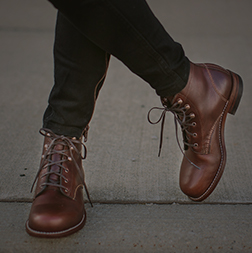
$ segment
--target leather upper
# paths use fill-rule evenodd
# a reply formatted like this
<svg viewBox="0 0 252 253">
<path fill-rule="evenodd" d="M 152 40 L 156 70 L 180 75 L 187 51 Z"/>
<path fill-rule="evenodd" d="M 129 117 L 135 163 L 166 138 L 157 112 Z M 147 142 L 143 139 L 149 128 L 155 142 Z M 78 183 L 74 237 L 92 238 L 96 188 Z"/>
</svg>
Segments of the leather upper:
<svg viewBox="0 0 252 253">
<path fill-rule="evenodd" d="M 206 198 L 213 190 L 219 181 L 224 169 L 226 161 L 226 151 L 224 137 L 224 130 L 225 120 L 228 112 L 234 113 L 237 108 L 241 96 L 242 84 L 241 80 L 237 75 L 230 71 L 213 64 L 196 64 L 190 63 L 190 73 L 188 82 L 185 88 L 179 93 L 174 96 L 170 102 L 173 107 L 168 110 L 174 111 L 182 128 L 185 146 L 184 155 L 180 171 L 180 184 L 181 190 L 193 200 L 200 201 Z M 164 97 L 161 102 L 166 106 Z M 234 104 L 236 107 L 234 110 Z"/>
<path fill-rule="evenodd" d="M 69 138 L 57 135 L 46 129 L 40 168 L 37 177 L 37 182 L 34 199 L 26 226 L 28 233 L 35 236 L 48 237 L 60 237 L 70 234 L 79 229 L 83 226 L 86 218 L 86 214 L 84 206 L 83 193 L 83 187 L 85 187 L 84 176 L 82 165 L 82 158 L 81 153 L 82 145 L 81 141 L 74 138 Z"/>
</svg>

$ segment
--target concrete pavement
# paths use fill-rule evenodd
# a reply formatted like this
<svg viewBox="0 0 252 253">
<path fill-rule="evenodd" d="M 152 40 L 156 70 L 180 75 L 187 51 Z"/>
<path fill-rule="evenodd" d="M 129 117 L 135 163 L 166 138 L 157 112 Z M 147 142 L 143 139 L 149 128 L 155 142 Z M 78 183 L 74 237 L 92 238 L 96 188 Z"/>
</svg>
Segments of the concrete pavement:
<svg viewBox="0 0 252 253">
<path fill-rule="evenodd" d="M 236 115 L 228 117 L 225 135 L 228 155 L 228 159 L 224 175 L 213 194 L 200 205 L 191 202 L 180 190 L 178 184 L 179 167 L 182 156 L 175 141 L 172 115 L 167 119 L 162 155 L 157 158 L 160 127 L 147 124 L 146 115 L 150 107 L 161 105 L 153 90 L 145 83 L 133 74 L 121 63 L 113 58 L 111 62 L 107 78 L 99 97 L 89 133 L 88 150 L 88 158 L 84 163 L 87 184 L 93 200 L 96 204 L 94 208 L 88 208 L 88 220 L 85 228 L 72 237 L 56 240 L 43 240 L 29 237 L 24 230 L 24 223 L 27 217 L 32 196 L 30 187 L 37 171 L 43 138 L 38 134 L 47 100 L 53 81 L 53 70 L 52 53 L 54 26 L 56 12 L 48 2 L 43 0 L 0 0 L 0 89 L 0 151 L 1 155 L 0 214 L 0 252 L 48 252 L 52 251 L 79 252 L 242 252 L 252 252 L 251 205 L 252 201 L 251 138 L 252 134 L 250 98 L 252 94 L 252 64 L 251 1 L 225 0 L 214 1 L 186 0 L 169 1 L 161 0 L 148 2 L 156 15 L 173 38 L 182 44 L 189 58 L 195 62 L 214 62 L 237 72 L 242 76 L 245 85 L 243 98 Z"/>
<path fill-rule="evenodd" d="M 87 205 L 88 218 L 85 227 L 80 231 L 68 237 L 59 239 L 41 239 L 31 237 L 24 232 L 24 224 L 29 211 L 30 204 L 24 203 L 0 203 L 1 213 L 5 213 L 5 219 L 2 219 L 0 226 L 1 231 L 0 246 L 0 253 L 18 252 L 23 253 L 45 252 L 50 253 L 61 252 L 65 253 L 95 252 L 106 252 L 110 253 L 125 252 L 170 252 L 177 253 L 200 252 L 204 253 L 213 252 L 223 252 L 227 253 L 232 252 L 252 252 L 251 233 L 251 224 L 252 214 L 250 205 L 181 205 L 177 204 L 169 205 L 132 205 L 96 204 L 93 209 Z"/>
</svg>

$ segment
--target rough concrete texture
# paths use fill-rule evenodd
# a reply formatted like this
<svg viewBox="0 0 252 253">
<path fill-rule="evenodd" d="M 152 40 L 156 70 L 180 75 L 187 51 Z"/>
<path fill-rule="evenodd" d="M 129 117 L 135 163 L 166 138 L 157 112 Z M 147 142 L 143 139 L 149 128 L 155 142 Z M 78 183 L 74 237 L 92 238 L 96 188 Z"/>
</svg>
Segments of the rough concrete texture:
<svg viewBox="0 0 252 253">
<path fill-rule="evenodd" d="M 251 239 L 252 227 L 251 223 L 252 215 L 252 205 L 177 205 L 179 204 L 170 205 L 95 205 L 94 208 L 88 207 L 87 210 L 88 218 L 85 227 L 77 233 L 69 237 L 58 239 L 42 239 L 31 237 L 25 233 L 24 224 L 29 211 L 30 204 L 20 203 L 0 203 L 1 212 L 5 214 L 5 219 L 0 222 L 0 253 L 16 252 L 23 253 L 45 252 L 49 253 L 54 252 L 70 253 L 89 252 L 106 252 L 110 253 L 125 252 L 164 252 L 181 253 L 196 252 L 205 253 L 222 252 L 229 253 L 252 252 L 252 244 Z"/>
<path fill-rule="evenodd" d="M 68 238 L 57 240 L 43 240 L 29 237 L 24 230 L 24 223 L 28 215 L 31 198 L 30 188 L 38 168 L 43 138 L 38 133 L 49 93 L 53 83 L 53 65 L 52 52 L 54 33 L 54 25 L 56 12 L 46 0 L 0 0 L 0 120 L 0 152 L 1 156 L 0 201 L 7 201 L 0 204 L 0 252 L 175 252 L 251 252 L 251 205 L 235 205 L 252 203 L 251 138 L 252 134 L 251 123 L 252 118 L 250 98 L 252 94 L 252 65 L 251 0 L 216 0 L 212 1 L 192 0 L 160 1 L 148 0 L 153 11 L 173 38 L 182 44 L 188 57 L 195 62 L 213 62 L 226 67 L 240 74 L 244 82 L 244 95 L 236 115 L 228 117 L 225 134 L 228 157 L 225 173 L 215 191 L 202 205 L 194 205 L 180 190 L 178 184 L 179 168 L 182 157 L 176 142 L 172 115 L 167 117 L 162 154 L 157 158 L 160 126 L 154 126 L 147 123 L 146 114 L 151 107 L 160 105 L 159 99 L 146 83 L 134 75 L 118 60 L 112 58 L 107 78 L 99 97 L 89 133 L 87 158 L 84 162 L 87 184 L 93 201 L 97 203 L 182 203 L 186 205 L 95 205 L 94 209 L 88 208 L 88 220 L 85 228 L 80 232 Z"/>
</svg>

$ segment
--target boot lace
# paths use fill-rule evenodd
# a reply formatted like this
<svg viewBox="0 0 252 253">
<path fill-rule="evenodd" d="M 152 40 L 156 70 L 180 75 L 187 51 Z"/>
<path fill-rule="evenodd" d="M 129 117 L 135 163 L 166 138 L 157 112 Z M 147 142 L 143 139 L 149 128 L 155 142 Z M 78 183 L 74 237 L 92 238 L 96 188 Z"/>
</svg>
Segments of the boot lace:
<svg viewBox="0 0 252 253">
<path fill-rule="evenodd" d="M 180 143 L 178 136 L 178 124 L 179 126 L 180 124 L 183 135 L 183 141 L 185 149 L 185 151 L 189 147 L 196 147 L 199 145 L 196 143 L 192 144 L 188 142 L 188 136 L 190 135 L 195 137 L 198 135 L 195 133 L 191 133 L 188 129 L 189 127 L 197 125 L 196 124 L 196 123 L 190 121 L 196 116 L 192 113 L 188 114 L 187 112 L 190 108 L 191 107 L 187 104 L 181 107 L 182 102 L 183 103 L 182 99 L 178 99 L 174 104 L 169 107 L 168 106 L 164 104 L 164 107 L 154 107 L 149 110 L 147 117 L 149 123 L 154 124 L 158 124 L 160 121 L 161 123 L 159 150 L 158 156 L 160 157 L 162 147 L 163 139 L 163 132 L 165 121 L 166 114 L 167 112 L 171 112 L 173 114 L 174 118 L 176 140 L 178 144 L 180 150 L 185 157 L 189 162 L 192 165 L 198 169 L 201 169 L 197 165 L 192 162 L 186 155 L 181 146 Z M 160 116 L 157 121 L 153 121 L 150 119 L 150 115 L 153 110 L 160 110 L 162 111 Z"/>
<path fill-rule="evenodd" d="M 86 194 L 91 206 L 93 206 L 90 197 L 83 175 L 82 170 L 76 161 L 73 153 L 76 152 L 80 156 L 82 160 L 86 158 L 87 148 L 81 140 L 75 138 L 69 138 L 62 135 L 58 135 L 54 133 L 49 129 L 41 128 L 39 132 L 44 136 L 53 139 L 49 145 L 46 144 L 45 149 L 46 149 L 42 157 L 42 161 L 31 188 L 31 192 L 32 191 L 41 171 L 47 167 L 47 172 L 41 175 L 41 177 L 47 177 L 47 180 L 41 185 L 42 187 L 47 186 L 54 186 L 62 189 L 67 193 L 68 189 L 60 183 L 63 179 L 67 183 L 67 179 L 60 171 L 64 170 L 66 172 L 70 171 L 62 164 L 67 161 L 72 161 L 77 169 L 79 175 L 84 186 Z M 81 144 L 83 147 L 83 156 L 80 152 L 76 147 L 75 144 Z M 59 155 L 61 159 L 54 161 L 50 158 L 54 155 Z M 65 148 L 61 150 L 56 150 L 54 147 L 60 144 Z M 54 165 L 58 166 L 59 170 L 57 171 L 50 169 Z M 58 180 L 52 180 L 52 177 L 55 175 Z M 69 155 L 65 153 L 69 151 Z"/>
</svg>

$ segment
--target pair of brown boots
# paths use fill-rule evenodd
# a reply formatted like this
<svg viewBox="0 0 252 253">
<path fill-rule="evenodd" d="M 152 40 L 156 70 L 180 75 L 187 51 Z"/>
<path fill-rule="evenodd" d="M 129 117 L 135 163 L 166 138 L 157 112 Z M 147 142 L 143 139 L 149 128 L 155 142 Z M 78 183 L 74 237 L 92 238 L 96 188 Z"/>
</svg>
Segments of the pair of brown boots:
<svg viewBox="0 0 252 253">
<path fill-rule="evenodd" d="M 235 114 L 242 95 L 242 80 L 237 74 L 213 64 L 195 64 L 191 63 L 189 79 L 186 87 L 172 98 L 161 98 L 163 106 L 162 121 L 162 129 L 164 124 L 165 113 L 170 112 L 174 114 L 176 124 L 180 125 L 183 133 L 184 147 L 184 156 L 180 171 L 180 186 L 182 191 L 191 199 L 195 201 L 202 201 L 210 195 L 218 183 L 224 170 L 226 159 L 226 152 L 224 138 L 224 129 L 227 113 Z M 26 226 L 26 230 L 30 235 L 49 238 L 67 236 L 79 230 L 84 226 L 86 219 L 83 197 L 83 188 L 88 194 L 84 179 L 82 164 L 82 146 L 86 154 L 86 148 L 80 139 L 57 135 L 47 129 L 42 129 L 41 133 L 45 136 L 41 165 L 36 178 L 37 182 L 34 199 Z"/>
</svg>

